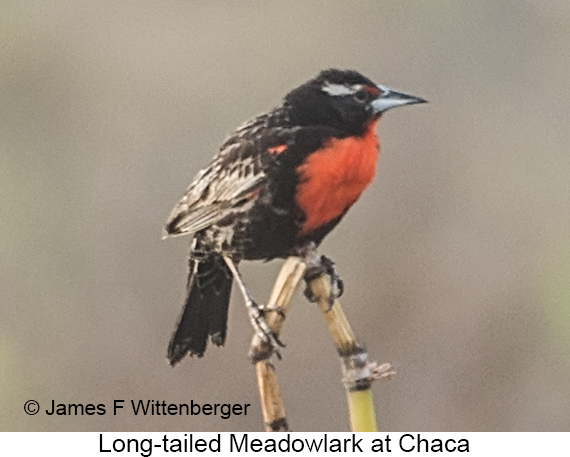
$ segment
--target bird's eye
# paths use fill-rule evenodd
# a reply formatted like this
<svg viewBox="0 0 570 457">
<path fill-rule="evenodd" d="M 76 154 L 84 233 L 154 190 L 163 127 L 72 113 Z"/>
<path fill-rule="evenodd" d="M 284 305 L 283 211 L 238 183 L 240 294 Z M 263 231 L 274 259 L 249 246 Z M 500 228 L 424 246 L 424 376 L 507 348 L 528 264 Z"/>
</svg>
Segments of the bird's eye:
<svg viewBox="0 0 570 457">
<path fill-rule="evenodd" d="M 360 90 L 355 93 L 352 96 L 354 100 L 360 103 L 364 103 L 368 102 L 369 93 L 364 90 Z"/>
</svg>

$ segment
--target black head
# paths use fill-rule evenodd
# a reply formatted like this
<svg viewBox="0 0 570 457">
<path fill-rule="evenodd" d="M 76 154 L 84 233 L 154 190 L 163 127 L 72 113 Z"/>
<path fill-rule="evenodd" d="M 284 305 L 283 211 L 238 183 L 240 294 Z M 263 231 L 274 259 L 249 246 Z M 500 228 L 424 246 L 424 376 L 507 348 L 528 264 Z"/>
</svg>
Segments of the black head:
<svg viewBox="0 0 570 457">
<path fill-rule="evenodd" d="M 396 92 L 384 86 L 376 84 L 356 71 L 346 70 L 329 69 L 321 72 L 317 77 L 309 81 L 287 94 L 285 98 L 285 103 L 289 108 L 291 122 L 297 125 L 327 125 L 335 128 L 348 135 L 362 135 L 368 127 L 371 121 L 375 120 L 385 111 L 393 107 L 426 102 L 420 98 Z"/>
</svg>

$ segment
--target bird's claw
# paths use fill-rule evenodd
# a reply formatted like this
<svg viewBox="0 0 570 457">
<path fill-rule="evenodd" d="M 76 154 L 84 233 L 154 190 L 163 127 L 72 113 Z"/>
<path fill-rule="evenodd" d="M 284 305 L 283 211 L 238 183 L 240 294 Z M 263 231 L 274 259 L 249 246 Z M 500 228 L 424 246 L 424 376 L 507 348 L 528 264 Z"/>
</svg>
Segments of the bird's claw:
<svg viewBox="0 0 570 457">
<path fill-rule="evenodd" d="M 267 305 L 263 305 L 265 306 L 260 306 L 260 309 L 265 317 L 265 313 L 270 312 L 274 312 L 278 314 L 283 320 L 287 317 L 281 306 Z"/>
<path fill-rule="evenodd" d="M 275 311 L 283 315 L 283 311 L 278 307 L 261 307 L 252 301 L 248 307 L 250 320 L 255 333 L 260 340 L 267 345 L 276 356 L 281 360 L 280 348 L 284 348 L 285 344 L 281 342 L 277 336 L 270 328 L 265 319 L 265 312 L 270 311 Z"/>
<path fill-rule="evenodd" d="M 313 280 L 324 275 L 328 275 L 330 279 L 331 283 L 330 293 L 328 298 L 329 308 L 330 309 L 334 303 L 334 301 L 342 295 L 344 291 L 344 284 L 337 271 L 334 262 L 322 254 L 317 265 L 310 266 L 305 272 L 304 279 L 307 285 L 304 291 L 305 297 L 311 302 L 315 302 L 319 300 L 313 293 L 309 284 Z"/>
</svg>

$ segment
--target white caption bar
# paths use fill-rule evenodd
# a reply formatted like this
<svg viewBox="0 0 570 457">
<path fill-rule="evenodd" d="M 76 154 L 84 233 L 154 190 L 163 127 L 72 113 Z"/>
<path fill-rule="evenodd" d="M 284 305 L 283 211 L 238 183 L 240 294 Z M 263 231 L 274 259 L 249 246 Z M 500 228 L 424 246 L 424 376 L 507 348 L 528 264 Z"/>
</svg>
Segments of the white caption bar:
<svg viewBox="0 0 570 457">
<path fill-rule="evenodd" d="M 56 455 L 60 457 L 93 456 L 103 457 L 134 456 L 177 456 L 191 453 L 206 456 L 236 454 L 271 454 L 304 455 L 349 453 L 366 455 L 377 454 L 407 455 L 426 454 L 443 454 L 485 456 L 523 454 L 528 455 L 569 456 L 570 433 L 386 433 L 301 433 L 203 433 L 199 432 L 103 433 L 41 433 L 37 432 L 17 433 L 0 433 L 0 454 L 10 456 Z"/>
</svg>

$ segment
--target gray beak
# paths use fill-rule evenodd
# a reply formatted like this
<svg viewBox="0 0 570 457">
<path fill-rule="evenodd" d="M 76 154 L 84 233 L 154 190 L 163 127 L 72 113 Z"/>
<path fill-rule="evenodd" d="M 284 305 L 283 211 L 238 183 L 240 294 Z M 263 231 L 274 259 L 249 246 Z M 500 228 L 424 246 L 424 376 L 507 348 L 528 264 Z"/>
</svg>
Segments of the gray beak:
<svg viewBox="0 0 570 457">
<path fill-rule="evenodd" d="M 386 86 L 378 85 L 378 86 L 381 91 L 381 96 L 370 103 L 375 113 L 380 114 L 392 108 L 413 104 L 427 103 L 427 101 L 419 97 L 414 96 L 394 91 Z"/>
</svg>

